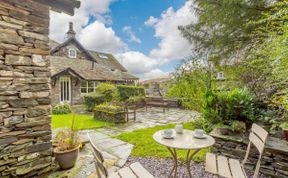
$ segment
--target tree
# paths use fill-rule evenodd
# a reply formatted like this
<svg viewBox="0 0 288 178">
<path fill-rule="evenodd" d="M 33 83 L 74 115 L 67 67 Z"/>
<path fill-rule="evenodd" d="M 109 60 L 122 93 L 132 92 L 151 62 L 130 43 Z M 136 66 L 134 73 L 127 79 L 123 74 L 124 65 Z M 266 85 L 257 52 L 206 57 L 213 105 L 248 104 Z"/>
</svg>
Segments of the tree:
<svg viewBox="0 0 288 178">
<path fill-rule="evenodd" d="M 266 37 L 264 33 L 258 33 L 268 25 L 268 21 L 263 20 L 263 15 L 270 15 L 275 12 L 273 8 L 275 8 L 274 3 L 268 0 L 195 0 L 192 9 L 198 18 L 198 22 L 184 26 L 180 26 L 179 28 L 185 38 L 187 38 L 195 47 L 195 51 L 203 51 L 209 50 L 211 54 L 220 56 L 220 59 L 226 58 L 245 58 L 254 47 L 263 41 L 263 37 Z M 274 21 L 274 25 L 282 23 L 278 21 Z M 282 0 L 277 1 L 282 2 Z"/>
</svg>

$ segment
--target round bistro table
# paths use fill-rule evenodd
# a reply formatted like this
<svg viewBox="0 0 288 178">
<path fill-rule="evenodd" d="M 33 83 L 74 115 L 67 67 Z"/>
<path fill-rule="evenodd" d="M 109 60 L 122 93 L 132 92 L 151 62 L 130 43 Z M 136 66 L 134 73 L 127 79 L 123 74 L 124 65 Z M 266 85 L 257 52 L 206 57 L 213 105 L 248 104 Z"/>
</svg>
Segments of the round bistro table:
<svg viewBox="0 0 288 178">
<path fill-rule="evenodd" d="M 174 165 L 169 175 L 169 178 L 173 177 L 173 173 L 174 171 L 174 178 L 176 178 L 178 164 L 177 159 L 178 161 L 176 149 L 177 150 L 188 150 L 186 157 L 186 161 L 188 173 L 190 178 L 192 177 L 190 169 L 190 164 L 192 159 L 201 149 L 206 148 L 212 146 L 215 142 L 214 138 L 210 136 L 205 134 L 206 138 L 199 139 L 194 137 L 193 136 L 193 131 L 189 130 L 184 130 L 182 134 L 177 134 L 173 129 L 173 137 L 175 138 L 167 139 L 163 138 L 162 135 L 163 130 L 159 130 L 161 131 L 157 131 L 153 136 L 153 139 L 158 143 L 162 145 L 167 147 L 170 153 L 172 154 L 174 162 Z M 191 153 L 191 150 L 195 151 Z"/>
</svg>

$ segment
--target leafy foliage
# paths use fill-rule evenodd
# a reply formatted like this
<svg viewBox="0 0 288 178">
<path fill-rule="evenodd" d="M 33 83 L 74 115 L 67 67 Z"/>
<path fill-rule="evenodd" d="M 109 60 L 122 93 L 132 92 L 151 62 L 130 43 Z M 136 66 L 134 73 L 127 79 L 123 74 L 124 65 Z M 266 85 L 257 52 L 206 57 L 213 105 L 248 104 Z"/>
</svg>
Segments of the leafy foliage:
<svg viewBox="0 0 288 178">
<path fill-rule="evenodd" d="M 104 96 L 105 94 L 105 100 L 106 102 L 110 102 L 112 99 L 116 99 L 118 96 L 118 94 L 116 86 L 112 84 L 108 83 L 101 83 L 99 84 L 98 84 L 95 90 L 99 93 L 103 94 Z"/>
<path fill-rule="evenodd" d="M 192 8 L 198 18 L 197 22 L 179 28 L 184 36 L 195 46 L 195 50 L 204 51 L 209 50 L 213 54 L 227 59 L 233 56 L 238 58 L 241 57 L 245 57 L 255 45 L 262 43 L 266 35 L 262 33 L 264 29 L 271 26 L 275 26 L 284 22 L 275 20 L 273 25 L 267 20 L 263 20 L 263 16 L 267 14 L 271 15 L 272 12 L 278 12 L 271 10 L 276 1 L 272 2 L 265 0 L 195 0 L 192 6 Z M 236 52 L 241 50 L 242 54 L 240 57 Z"/>
<path fill-rule="evenodd" d="M 144 102 L 145 101 L 145 97 L 143 96 L 134 96 L 130 97 L 127 101 L 128 102 Z"/>
<path fill-rule="evenodd" d="M 100 111 L 110 113 L 115 113 L 122 112 L 124 111 L 123 107 L 119 106 L 115 106 L 107 103 L 103 104 L 101 104 L 96 106 L 94 109 L 96 111 Z"/>
<path fill-rule="evenodd" d="M 98 92 L 92 92 L 94 93 L 89 93 L 84 95 L 83 97 L 84 99 L 84 103 L 88 111 L 94 111 L 92 110 L 96 107 L 95 106 L 103 103 L 109 100 L 110 100 L 110 94 L 106 95 Z"/>
<path fill-rule="evenodd" d="M 211 89 L 211 85 L 213 77 L 213 71 L 211 67 L 207 61 L 204 54 L 195 54 L 195 56 L 192 56 L 185 61 L 178 67 L 174 74 L 175 82 L 168 90 L 166 94 L 167 97 L 172 97 L 181 99 L 181 105 L 187 108 L 196 110 L 201 111 L 203 107 L 204 101 L 204 95 L 207 90 Z"/>
<path fill-rule="evenodd" d="M 228 125 L 230 125 L 233 120 L 242 121 L 246 123 L 250 123 L 256 120 L 255 116 L 256 110 L 256 100 L 255 96 L 251 94 L 246 90 L 234 89 L 235 90 L 225 92 L 221 92 L 217 93 L 209 92 L 206 95 L 205 109 L 203 115 L 206 120 L 213 124 L 222 123 Z"/>
<path fill-rule="evenodd" d="M 63 114 L 67 114 L 72 113 L 72 111 L 71 106 L 67 103 L 62 103 L 64 104 L 59 104 L 53 107 L 52 112 L 52 114 L 59 115 Z"/>
<path fill-rule="evenodd" d="M 121 101 L 125 101 L 131 97 L 136 96 L 145 96 L 145 92 L 144 87 L 140 86 L 124 85 L 117 85 L 117 89 L 119 94 L 119 100 Z"/>
</svg>

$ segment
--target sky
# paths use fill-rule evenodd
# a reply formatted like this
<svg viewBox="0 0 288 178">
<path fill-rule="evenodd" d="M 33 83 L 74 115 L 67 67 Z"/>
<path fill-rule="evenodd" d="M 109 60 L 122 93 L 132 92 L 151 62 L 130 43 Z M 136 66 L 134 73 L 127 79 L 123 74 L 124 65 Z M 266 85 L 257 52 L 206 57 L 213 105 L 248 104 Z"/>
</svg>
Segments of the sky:
<svg viewBox="0 0 288 178">
<path fill-rule="evenodd" d="M 76 37 L 84 47 L 88 49 L 103 52 L 112 53 L 117 59 L 122 64 L 127 68 L 129 72 L 143 79 L 150 79 L 154 78 L 167 77 L 183 59 L 191 54 L 192 45 L 183 37 L 178 29 L 178 25 L 186 25 L 196 21 L 191 9 L 191 1 L 181 0 L 81 0 L 81 7 L 75 10 L 75 15 L 71 16 L 61 13 L 51 11 L 50 16 L 50 38 L 58 42 L 65 42 L 65 34 L 68 29 L 68 24 L 70 21 L 74 23 L 74 28 L 76 32 Z"/>
</svg>

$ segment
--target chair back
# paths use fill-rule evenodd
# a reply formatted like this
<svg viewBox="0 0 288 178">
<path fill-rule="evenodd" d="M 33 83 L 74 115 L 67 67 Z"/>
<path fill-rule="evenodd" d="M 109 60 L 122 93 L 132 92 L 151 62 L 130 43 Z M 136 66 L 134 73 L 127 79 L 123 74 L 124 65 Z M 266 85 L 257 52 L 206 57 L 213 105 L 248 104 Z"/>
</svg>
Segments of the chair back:
<svg viewBox="0 0 288 178">
<path fill-rule="evenodd" d="M 252 127 L 251 131 L 249 135 L 249 143 L 247 149 L 246 154 L 242 163 L 242 166 L 246 163 L 250 152 L 251 144 L 252 143 L 257 149 L 259 153 L 259 157 L 256 166 L 253 178 L 257 178 L 258 177 L 260 168 L 262 155 L 264 150 L 265 144 L 266 141 L 268 136 L 268 132 L 261 127 L 256 124 L 253 124 Z"/>
<path fill-rule="evenodd" d="M 97 176 L 100 178 L 104 176 L 106 178 L 108 177 L 108 172 L 104 164 L 104 158 L 102 154 L 94 144 L 91 139 L 89 133 L 87 133 L 87 135 L 89 139 L 89 141 L 92 147 L 92 151 L 94 159 L 95 166 L 96 170 Z"/>
</svg>

